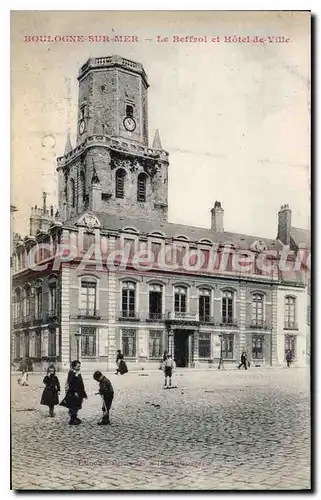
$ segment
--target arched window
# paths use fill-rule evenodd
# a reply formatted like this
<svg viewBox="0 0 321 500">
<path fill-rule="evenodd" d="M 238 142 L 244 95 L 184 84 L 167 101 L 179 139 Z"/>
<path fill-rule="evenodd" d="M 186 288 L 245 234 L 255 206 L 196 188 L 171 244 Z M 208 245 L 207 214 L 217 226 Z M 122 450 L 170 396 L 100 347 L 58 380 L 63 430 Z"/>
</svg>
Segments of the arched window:
<svg viewBox="0 0 321 500">
<path fill-rule="evenodd" d="M 116 194 L 116 198 L 124 198 L 125 190 L 125 183 L 126 171 L 123 169 L 118 169 L 116 173 L 116 184 L 115 188 Z"/>
<path fill-rule="evenodd" d="M 82 203 L 85 203 L 86 195 L 86 190 L 85 175 L 83 171 L 81 171 L 80 174 L 80 195 Z"/>
<path fill-rule="evenodd" d="M 123 282 L 122 287 L 122 307 L 121 316 L 124 318 L 135 318 L 135 306 L 136 288 L 136 284 L 133 282 L 127 281 L 129 282 Z"/>
<path fill-rule="evenodd" d="M 296 328 L 296 298 L 292 296 L 286 296 L 285 299 L 285 328 L 289 329 L 293 329 Z"/>
<path fill-rule="evenodd" d="M 174 297 L 175 297 L 174 303 L 175 311 L 176 315 L 185 315 L 183 314 L 187 312 L 187 290 L 186 288 L 181 286 L 176 286 L 175 289 L 174 293 L 175 293 Z"/>
<path fill-rule="evenodd" d="M 14 315 L 16 320 L 19 321 L 21 318 L 21 299 L 22 301 L 21 293 L 21 289 L 19 288 L 18 287 L 15 291 L 15 298 L 14 296 L 15 304 L 15 308 Z"/>
<path fill-rule="evenodd" d="M 31 311 L 31 289 L 30 285 L 27 285 L 25 288 L 25 314 L 26 320 L 27 320 L 31 319 L 29 318 Z"/>
<path fill-rule="evenodd" d="M 137 201 L 141 202 L 145 202 L 146 200 L 146 186 L 147 178 L 146 174 L 142 172 L 138 175 L 137 184 Z"/>
<path fill-rule="evenodd" d="M 41 285 L 38 285 L 35 290 L 35 311 L 36 319 L 41 319 L 42 315 L 42 289 Z"/>
<path fill-rule="evenodd" d="M 234 292 L 229 290 L 225 290 L 223 293 L 222 304 L 222 323 L 227 324 L 233 324 L 234 318 Z"/>
<path fill-rule="evenodd" d="M 72 208 L 74 208 L 76 203 L 75 185 L 74 179 L 71 179 L 70 181 L 71 197 L 71 204 Z"/>
<path fill-rule="evenodd" d="M 208 322 L 210 321 L 211 299 L 211 292 L 209 289 L 205 288 L 201 288 L 199 291 L 199 317 L 200 321 L 204 322 Z"/>
<path fill-rule="evenodd" d="M 263 294 L 258 293 L 254 293 L 252 297 L 252 326 L 261 328 L 263 327 L 264 317 L 264 313 L 263 309 L 264 303 L 264 298 Z"/>
</svg>

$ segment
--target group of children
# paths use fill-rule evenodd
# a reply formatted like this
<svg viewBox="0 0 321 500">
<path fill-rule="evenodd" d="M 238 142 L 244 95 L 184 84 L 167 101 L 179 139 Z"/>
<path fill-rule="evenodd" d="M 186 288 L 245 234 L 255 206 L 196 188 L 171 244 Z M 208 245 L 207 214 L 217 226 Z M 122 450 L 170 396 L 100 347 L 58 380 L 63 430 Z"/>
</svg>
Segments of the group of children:
<svg viewBox="0 0 321 500">
<path fill-rule="evenodd" d="M 71 368 L 68 374 L 65 388 L 66 392 L 64 397 L 59 405 L 68 408 L 70 418 L 69 425 L 78 425 L 82 422 L 78 417 L 78 413 L 82 406 L 83 401 L 87 396 L 80 370 L 81 365 L 80 361 L 76 360 L 71 363 Z M 50 417 L 54 417 L 54 407 L 59 404 L 60 385 L 58 377 L 56 375 L 56 370 L 54 365 L 50 365 L 47 370 L 47 374 L 43 380 L 45 387 L 42 394 L 41 400 L 41 404 L 49 407 L 49 413 Z M 114 396 L 114 392 L 113 387 L 109 379 L 103 375 L 100 371 L 95 371 L 93 377 L 98 383 L 98 394 L 101 396 L 103 404 L 102 409 L 103 414 L 102 418 L 97 425 L 110 425 L 110 420 L 109 413 L 111 408 Z M 171 356 L 165 353 L 163 359 L 163 368 L 165 376 L 165 387 L 171 387 L 173 367 L 175 366 Z M 169 379 L 169 386 L 167 386 L 167 379 Z"/>
<path fill-rule="evenodd" d="M 65 396 L 60 403 L 60 405 L 68 408 L 70 418 L 69 425 L 78 425 L 82 422 L 78 417 L 78 413 L 82 406 L 83 401 L 87 396 L 80 370 L 81 363 L 77 359 L 71 363 L 71 368 L 68 374 L 66 385 L 66 392 Z M 45 405 L 49 407 L 49 413 L 50 417 L 54 417 L 54 407 L 59 404 L 60 385 L 54 365 L 48 366 L 47 374 L 43 380 L 45 387 L 41 399 L 41 404 Z M 98 423 L 98 425 L 106 425 L 110 424 L 109 413 L 112 403 L 114 395 L 113 387 L 111 383 L 99 370 L 93 374 L 93 378 L 99 383 L 99 390 L 98 394 L 102 397 L 103 405 L 102 409 L 103 413 L 103 417 Z"/>
</svg>

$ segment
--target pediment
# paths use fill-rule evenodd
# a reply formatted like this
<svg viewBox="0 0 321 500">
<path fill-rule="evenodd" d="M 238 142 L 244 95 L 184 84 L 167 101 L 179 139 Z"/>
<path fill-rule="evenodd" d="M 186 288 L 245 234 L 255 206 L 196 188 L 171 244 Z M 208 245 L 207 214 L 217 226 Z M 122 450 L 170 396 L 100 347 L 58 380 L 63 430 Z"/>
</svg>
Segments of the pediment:
<svg viewBox="0 0 321 500">
<path fill-rule="evenodd" d="M 92 231 L 97 228 L 101 228 L 101 224 L 99 220 L 96 215 L 90 213 L 86 213 L 80 217 L 76 224 L 78 226 L 82 226 L 86 227 L 88 231 Z"/>
</svg>

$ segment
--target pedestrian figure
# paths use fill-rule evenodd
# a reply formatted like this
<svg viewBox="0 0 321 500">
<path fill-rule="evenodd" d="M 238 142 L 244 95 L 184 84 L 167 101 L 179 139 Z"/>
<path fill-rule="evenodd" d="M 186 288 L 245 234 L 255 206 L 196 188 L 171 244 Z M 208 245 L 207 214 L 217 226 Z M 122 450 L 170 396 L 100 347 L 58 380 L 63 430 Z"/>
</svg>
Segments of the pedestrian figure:
<svg viewBox="0 0 321 500">
<path fill-rule="evenodd" d="M 42 394 L 41 400 L 40 404 L 45 405 L 49 407 L 49 413 L 50 417 L 54 417 L 54 406 L 59 404 L 58 396 L 60 392 L 60 384 L 57 376 L 56 375 L 56 370 L 54 365 L 50 365 L 47 370 L 47 375 L 44 377 L 43 382 L 46 386 Z"/>
<path fill-rule="evenodd" d="M 163 363 L 163 367 L 165 378 L 165 387 L 167 387 L 167 377 L 169 380 L 169 387 L 171 387 L 173 369 L 175 366 L 174 362 L 170 354 L 168 354 L 167 353 L 166 358 Z"/>
<path fill-rule="evenodd" d="M 121 375 L 127 373 L 128 371 L 128 370 L 127 366 L 124 360 L 124 356 L 121 351 L 122 350 L 117 350 L 117 355 L 116 360 L 117 368 L 115 374 L 116 374 L 120 373 Z"/>
<path fill-rule="evenodd" d="M 164 352 L 161 363 L 160 364 L 159 369 L 162 370 L 163 370 L 163 364 L 165 361 L 167 357 L 167 351 L 164 351 Z"/>
<path fill-rule="evenodd" d="M 92 377 L 99 383 L 99 391 L 100 392 L 96 393 L 101 395 L 103 403 L 102 412 L 103 410 L 103 415 L 102 420 L 98 422 L 98 425 L 106 425 L 110 424 L 109 412 L 113 401 L 114 393 L 113 387 L 109 379 L 103 375 L 100 371 L 96 371 Z"/>
<path fill-rule="evenodd" d="M 83 399 L 87 399 L 87 395 L 85 391 L 84 384 L 80 373 L 80 369 L 81 363 L 77 359 L 71 363 L 71 369 L 68 374 L 66 385 L 66 394 L 60 405 L 68 408 L 70 418 L 69 425 L 78 425 L 82 422 L 78 417 L 78 412 L 82 407 Z"/>
<path fill-rule="evenodd" d="M 293 352 L 289 350 L 286 355 L 287 368 L 290 368 L 291 363 L 293 358 L 292 353 Z"/>
<path fill-rule="evenodd" d="M 246 365 L 248 365 L 247 356 L 246 352 L 243 351 L 241 357 L 241 362 L 239 366 L 238 365 L 238 369 L 240 369 L 242 365 L 247 371 L 248 366 Z"/>
<path fill-rule="evenodd" d="M 23 386 L 28 386 L 28 362 L 26 358 L 23 358 L 20 363 L 19 370 L 20 372 L 21 370 L 21 375 L 19 379 L 18 378 L 18 383 Z"/>
</svg>

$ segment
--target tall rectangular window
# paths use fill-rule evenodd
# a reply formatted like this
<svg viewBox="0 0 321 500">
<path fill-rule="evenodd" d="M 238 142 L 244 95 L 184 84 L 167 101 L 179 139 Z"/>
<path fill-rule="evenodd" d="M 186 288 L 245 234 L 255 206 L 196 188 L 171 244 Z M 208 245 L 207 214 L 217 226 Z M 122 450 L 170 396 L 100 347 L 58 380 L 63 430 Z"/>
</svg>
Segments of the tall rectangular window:
<svg viewBox="0 0 321 500">
<path fill-rule="evenodd" d="M 256 359 L 258 360 L 263 359 L 263 358 L 264 336 L 260 336 L 254 335 L 252 337 L 252 359 Z"/>
<path fill-rule="evenodd" d="M 15 334 L 15 357 L 16 359 L 20 359 L 21 355 L 20 354 L 20 334 L 18 333 L 19 334 Z"/>
<path fill-rule="evenodd" d="M 200 291 L 199 302 L 199 320 L 203 322 L 207 322 L 210 321 L 210 302 L 211 294 L 210 290 L 205 289 L 201 289 Z"/>
<path fill-rule="evenodd" d="M 82 327 L 81 330 L 81 353 L 82 357 L 92 357 L 96 356 L 96 328 L 94 327 Z"/>
<path fill-rule="evenodd" d="M 187 299 L 186 301 L 187 293 L 187 289 L 184 287 L 175 287 L 174 303 L 175 309 L 175 313 L 182 314 L 186 313 L 187 309 Z"/>
<path fill-rule="evenodd" d="M 162 286 L 157 284 L 151 284 L 149 287 L 149 318 L 152 319 L 161 319 L 162 317 Z"/>
<path fill-rule="evenodd" d="M 149 357 L 152 358 L 161 358 L 163 354 L 164 349 L 163 348 L 163 331 L 161 330 L 150 330 L 149 333 Z"/>
<path fill-rule="evenodd" d="M 254 293 L 252 299 L 252 325 L 258 327 L 262 327 L 263 325 L 264 314 L 263 313 L 263 308 L 264 298 L 262 294 L 256 293 Z"/>
<path fill-rule="evenodd" d="M 36 301 L 35 310 L 36 317 L 37 319 L 41 318 L 42 312 L 42 288 L 37 286 L 35 296 Z"/>
<path fill-rule="evenodd" d="M 200 332 L 199 335 L 199 358 L 211 358 L 211 333 Z"/>
<path fill-rule="evenodd" d="M 232 324 L 234 319 L 233 302 L 234 297 L 234 293 L 231 291 L 224 291 L 223 293 L 222 306 L 222 322 L 228 324 Z"/>
<path fill-rule="evenodd" d="M 224 336 L 223 334 L 222 345 L 222 358 L 225 359 L 233 359 L 234 343 L 234 335 L 232 334 L 225 334 Z"/>
<path fill-rule="evenodd" d="M 285 336 L 285 343 L 284 347 L 285 347 L 284 357 L 286 360 L 286 356 L 289 351 L 292 353 L 292 359 L 294 360 L 296 356 L 296 336 L 286 335 Z"/>
<path fill-rule="evenodd" d="M 56 284 L 51 284 L 49 287 L 49 314 L 54 315 L 58 314 L 57 313 L 57 291 Z"/>
<path fill-rule="evenodd" d="M 97 285 L 96 281 L 94 281 L 83 279 L 81 282 L 81 289 L 80 304 L 81 314 L 89 316 L 96 316 L 96 295 Z"/>
<path fill-rule="evenodd" d="M 53 357 L 56 356 L 56 330 L 49 330 L 48 335 L 48 355 L 49 357 Z"/>
<path fill-rule="evenodd" d="M 132 329 L 123 329 L 122 332 L 122 348 L 125 359 L 127 357 L 131 358 L 136 357 L 136 330 Z"/>
<path fill-rule="evenodd" d="M 122 288 L 122 317 L 127 318 L 134 318 L 135 316 L 135 295 L 136 287 L 135 283 L 131 282 L 124 282 Z"/>
<path fill-rule="evenodd" d="M 29 348 L 30 344 L 29 334 L 27 333 L 25 333 L 24 336 L 24 357 L 29 358 L 29 354 L 30 350 Z"/>
<path fill-rule="evenodd" d="M 84 232 L 83 235 L 83 245 L 82 245 L 84 253 L 85 252 L 87 252 L 90 248 L 93 249 L 93 245 L 95 244 L 95 234 L 93 233 Z"/>
<path fill-rule="evenodd" d="M 285 328 L 295 328 L 296 324 L 296 310 L 295 312 L 296 306 L 296 301 L 295 297 L 294 297 L 289 296 L 285 297 Z"/>
<path fill-rule="evenodd" d="M 35 336 L 35 357 L 37 358 L 41 358 L 41 331 L 36 331 Z"/>
</svg>

